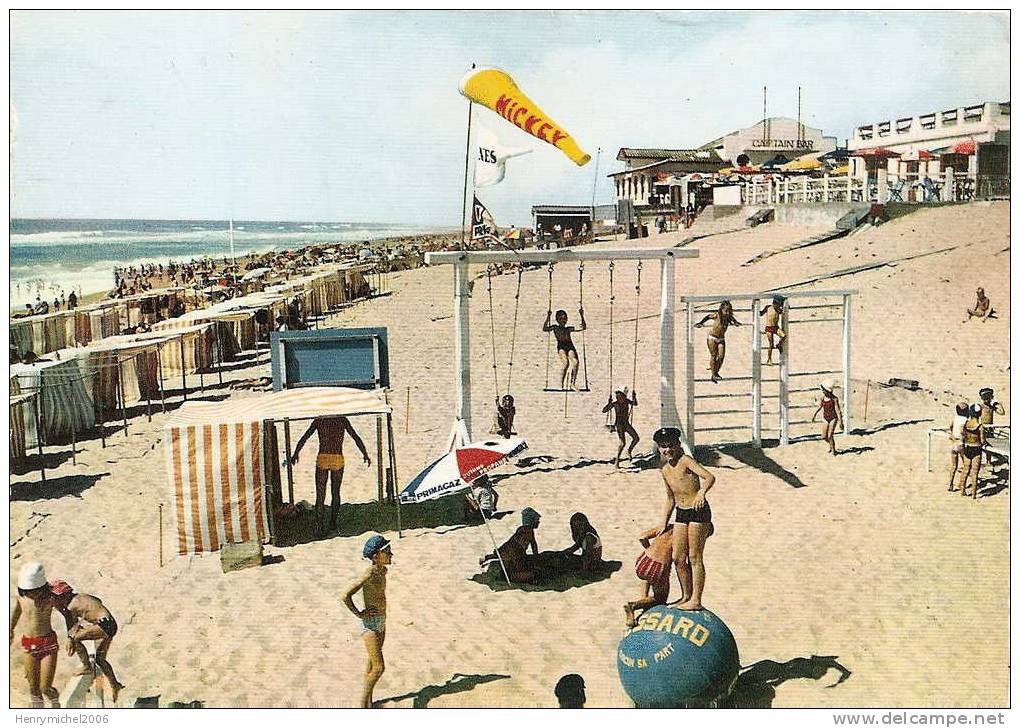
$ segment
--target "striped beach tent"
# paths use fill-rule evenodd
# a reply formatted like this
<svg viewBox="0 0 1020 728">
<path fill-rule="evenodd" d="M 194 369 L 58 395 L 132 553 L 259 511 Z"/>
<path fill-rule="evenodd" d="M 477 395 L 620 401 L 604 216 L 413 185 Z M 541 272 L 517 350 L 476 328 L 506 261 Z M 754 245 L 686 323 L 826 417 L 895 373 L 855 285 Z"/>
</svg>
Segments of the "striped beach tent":
<svg viewBox="0 0 1020 728">
<path fill-rule="evenodd" d="M 274 421 L 311 419 L 325 416 L 388 415 L 392 412 L 382 392 L 333 387 L 307 387 L 218 402 L 188 402 L 179 409 L 166 427 L 165 447 L 168 482 L 172 490 L 179 554 L 216 551 L 225 544 L 256 540 L 266 542 L 270 537 L 270 501 L 267 486 L 278 487 L 278 457 Z"/>
</svg>

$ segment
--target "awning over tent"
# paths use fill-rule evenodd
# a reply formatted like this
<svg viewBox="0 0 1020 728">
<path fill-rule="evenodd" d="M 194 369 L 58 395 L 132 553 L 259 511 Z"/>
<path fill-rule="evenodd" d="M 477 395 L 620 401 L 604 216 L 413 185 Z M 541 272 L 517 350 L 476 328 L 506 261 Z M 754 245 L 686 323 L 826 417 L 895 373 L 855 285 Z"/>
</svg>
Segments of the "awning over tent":
<svg viewBox="0 0 1020 728">
<path fill-rule="evenodd" d="M 302 387 L 264 394 L 258 397 L 242 398 L 220 402 L 187 402 L 177 411 L 166 427 L 180 427 L 209 424 L 216 424 L 288 419 L 297 420 L 336 415 L 348 416 L 392 413 L 392 408 L 384 401 L 381 389 L 373 391 L 341 387 Z"/>
</svg>

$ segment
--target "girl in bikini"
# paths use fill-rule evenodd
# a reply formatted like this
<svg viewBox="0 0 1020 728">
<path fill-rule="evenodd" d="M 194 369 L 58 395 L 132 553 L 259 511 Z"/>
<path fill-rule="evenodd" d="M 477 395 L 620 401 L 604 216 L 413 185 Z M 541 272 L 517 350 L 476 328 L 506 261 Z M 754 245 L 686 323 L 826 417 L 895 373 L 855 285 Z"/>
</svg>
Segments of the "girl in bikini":
<svg viewBox="0 0 1020 728">
<path fill-rule="evenodd" d="M 25 653 L 25 668 L 31 699 L 31 708 L 43 708 L 45 698 L 49 700 L 51 707 L 59 708 L 59 692 L 53 685 L 59 646 L 56 634 L 51 625 L 53 598 L 42 564 L 30 562 L 21 569 L 18 579 L 18 596 L 13 609 L 10 621 L 9 642 L 13 643 L 16 627 L 24 616 L 25 627 L 21 642 L 22 649 Z"/>
<path fill-rule="evenodd" d="M 707 345 L 709 350 L 711 362 L 710 367 L 712 381 L 717 383 L 720 378 L 720 370 L 724 360 L 726 351 L 725 344 L 725 333 L 730 325 L 738 326 L 742 325 L 734 318 L 732 304 L 728 301 L 722 301 L 717 312 L 707 315 L 695 326 L 699 328 L 709 321 L 715 321 L 707 337 Z"/>
<path fill-rule="evenodd" d="M 564 554 L 572 554 L 580 550 L 581 566 L 582 571 L 592 572 L 602 565 L 602 543 L 597 532 L 591 524 L 586 515 L 582 513 L 574 513 L 570 520 L 570 528 L 573 541 L 572 546 L 564 550 Z"/>
<path fill-rule="evenodd" d="M 822 412 L 824 421 L 822 432 L 823 439 L 828 443 L 830 453 L 835 456 L 837 454 L 834 437 L 837 424 L 842 431 L 843 427 L 843 418 L 839 401 L 833 391 L 835 385 L 831 379 L 826 379 L 820 385 L 822 393 L 819 404 L 812 417 L 812 422 L 816 421 L 817 413 Z"/>
<path fill-rule="evenodd" d="M 973 498 L 977 497 L 979 477 L 982 461 L 983 447 L 986 443 L 986 435 L 984 425 L 980 422 L 981 412 L 981 404 L 973 404 L 970 409 L 969 416 L 962 429 L 962 435 L 963 445 L 961 455 L 962 462 L 961 469 L 961 491 L 964 496 L 968 495 L 967 488 L 968 481 L 970 481 L 972 490 L 971 494 Z"/>
<path fill-rule="evenodd" d="M 579 365 L 578 354 L 570 334 L 575 331 L 584 331 L 586 327 L 583 308 L 579 308 L 580 323 L 579 327 L 567 326 L 567 313 L 563 310 L 556 311 L 555 318 L 556 324 L 551 324 L 552 312 L 548 311 L 542 328 L 543 332 L 552 332 L 556 340 L 557 350 L 560 366 L 560 377 L 561 389 L 575 389 Z"/>
</svg>

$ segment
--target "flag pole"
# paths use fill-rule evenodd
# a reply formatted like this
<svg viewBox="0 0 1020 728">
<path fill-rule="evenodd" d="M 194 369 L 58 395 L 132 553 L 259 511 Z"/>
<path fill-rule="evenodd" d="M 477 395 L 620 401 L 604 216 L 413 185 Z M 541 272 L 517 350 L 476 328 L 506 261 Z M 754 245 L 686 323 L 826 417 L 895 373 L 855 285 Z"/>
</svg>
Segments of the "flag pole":
<svg viewBox="0 0 1020 728">
<path fill-rule="evenodd" d="M 598 147 L 597 152 L 593 183 L 591 209 L 591 218 L 590 241 L 594 243 L 595 237 L 595 211 L 596 191 L 598 179 L 598 171 L 601 151 L 601 147 Z"/>
<path fill-rule="evenodd" d="M 469 180 L 470 160 L 470 147 L 471 131 L 473 112 L 473 102 L 469 100 L 465 146 L 465 156 L 464 177 L 462 205 L 461 249 L 466 249 L 466 237 L 468 200 L 467 200 Z M 471 68 L 475 69 L 475 64 L 472 64 Z"/>
</svg>

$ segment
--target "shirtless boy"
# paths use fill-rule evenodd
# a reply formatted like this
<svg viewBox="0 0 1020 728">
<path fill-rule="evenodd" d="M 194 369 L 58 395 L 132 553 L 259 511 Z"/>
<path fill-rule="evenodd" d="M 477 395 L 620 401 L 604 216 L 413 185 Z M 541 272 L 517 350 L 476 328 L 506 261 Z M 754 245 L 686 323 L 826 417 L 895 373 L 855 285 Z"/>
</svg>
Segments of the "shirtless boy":
<svg viewBox="0 0 1020 728">
<path fill-rule="evenodd" d="M 331 506 L 328 530 L 335 530 L 340 503 L 340 491 L 345 465 L 343 450 L 344 434 L 349 433 L 363 456 L 363 460 L 366 466 L 371 466 L 371 461 L 364 443 L 345 416 L 317 417 L 298 441 L 291 459 L 292 464 L 297 464 L 300 451 L 312 434 L 318 432 L 319 450 L 316 461 L 315 481 L 316 487 L 316 508 L 319 526 L 319 536 L 324 535 L 327 530 L 325 519 L 325 491 L 328 478 L 331 485 Z"/>
<path fill-rule="evenodd" d="M 96 645 L 95 662 L 110 684 L 113 702 L 116 703 L 119 693 L 123 686 L 117 679 L 113 669 L 107 658 L 112 641 L 118 631 L 118 625 L 113 616 L 98 597 L 86 594 L 76 594 L 70 586 L 62 581 L 55 581 L 50 585 L 55 607 L 64 616 L 68 632 L 67 655 L 72 656 L 77 654 L 83 667 L 76 673 L 82 675 L 92 673 L 92 668 L 87 650 L 82 643 L 86 640 L 92 640 Z"/>
<path fill-rule="evenodd" d="M 25 622 L 21 645 L 25 655 L 25 668 L 31 699 L 30 708 L 43 708 L 45 698 L 49 700 L 50 706 L 59 708 L 59 691 L 52 686 L 58 655 L 58 640 L 51 624 L 53 601 L 43 566 L 36 562 L 29 562 L 21 569 L 18 579 L 18 596 L 14 604 L 10 620 L 9 644 L 13 643 L 16 627 L 23 617 Z"/>
<path fill-rule="evenodd" d="M 579 308 L 580 323 L 579 327 L 567 326 L 567 313 L 563 310 L 558 310 L 555 315 L 555 324 L 551 324 L 552 312 L 548 311 L 542 328 L 542 332 L 552 332 L 556 340 L 557 352 L 560 365 L 560 389 L 576 389 L 576 382 L 579 366 L 579 361 L 577 351 L 570 334 L 575 331 L 584 331 L 586 327 L 583 308 Z"/>
<path fill-rule="evenodd" d="M 619 439 L 619 445 L 615 463 L 616 467 L 619 468 L 621 458 L 626 442 L 626 436 L 630 435 L 632 439 L 627 450 L 627 460 L 632 459 L 633 450 L 640 439 L 630 420 L 631 407 L 637 407 L 636 390 L 631 392 L 629 397 L 625 387 L 623 391 L 617 390 L 614 395 L 602 409 L 603 414 L 613 410 L 615 415 L 614 427 Z"/>
<path fill-rule="evenodd" d="M 724 360 L 726 351 L 725 344 L 725 333 L 730 325 L 738 326 L 742 325 L 734 318 L 732 304 L 728 301 L 722 301 L 716 313 L 708 314 L 695 326 L 699 328 L 709 321 L 714 321 L 707 337 L 707 345 L 709 350 L 711 362 L 710 366 L 712 382 L 717 382 L 720 378 L 720 370 Z"/>
<path fill-rule="evenodd" d="M 343 604 L 363 622 L 361 633 L 368 655 L 361 702 L 363 708 L 373 708 L 373 690 L 385 670 L 383 653 L 386 625 L 386 582 L 387 568 L 392 562 L 391 544 L 382 536 L 376 533 L 367 539 L 363 548 L 363 557 L 370 560 L 372 564 L 362 576 L 349 586 L 343 597 Z M 354 605 L 353 596 L 361 590 L 365 608 L 360 610 Z"/>
<path fill-rule="evenodd" d="M 712 513 L 705 496 L 715 483 L 715 476 L 684 452 L 680 440 L 680 431 L 675 426 L 658 429 L 653 437 L 660 450 L 664 461 L 660 469 L 667 493 L 660 533 L 667 530 L 675 510 L 672 546 L 675 569 L 681 585 L 683 601 L 676 606 L 681 609 L 699 610 L 703 608 L 701 601 L 705 582 L 704 551 L 705 542 L 712 531 Z"/>
<path fill-rule="evenodd" d="M 785 304 L 785 299 L 781 296 L 774 296 L 771 304 L 762 309 L 760 315 L 764 316 L 764 331 L 768 342 L 767 365 L 773 364 L 772 359 L 773 350 L 778 349 L 781 353 L 786 334 L 780 326 L 781 317 Z"/>
</svg>

